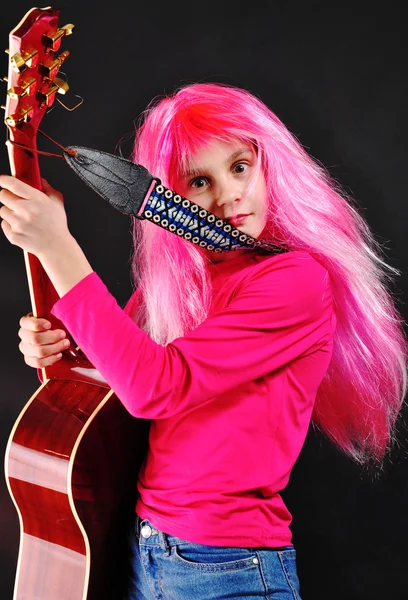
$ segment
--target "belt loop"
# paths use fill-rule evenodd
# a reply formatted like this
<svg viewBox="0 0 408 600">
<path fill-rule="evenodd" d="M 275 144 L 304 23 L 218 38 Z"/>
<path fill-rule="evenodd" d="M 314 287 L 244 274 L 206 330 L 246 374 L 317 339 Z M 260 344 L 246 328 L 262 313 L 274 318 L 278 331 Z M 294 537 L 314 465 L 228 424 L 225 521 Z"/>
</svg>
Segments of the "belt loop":
<svg viewBox="0 0 408 600">
<path fill-rule="evenodd" d="M 134 530 L 137 538 L 139 538 L 140 532 L 140 517 L 136 514 L 134 525 Z"/>
<path fill-rule="evenodd" d="M 164 550 L 165 550 L 166 555 L 170 555 L 170 547 L 167 539 L 167 535 L 161 531 L 158 532 L 160 543 L 160 547 Z"/>
</svg>

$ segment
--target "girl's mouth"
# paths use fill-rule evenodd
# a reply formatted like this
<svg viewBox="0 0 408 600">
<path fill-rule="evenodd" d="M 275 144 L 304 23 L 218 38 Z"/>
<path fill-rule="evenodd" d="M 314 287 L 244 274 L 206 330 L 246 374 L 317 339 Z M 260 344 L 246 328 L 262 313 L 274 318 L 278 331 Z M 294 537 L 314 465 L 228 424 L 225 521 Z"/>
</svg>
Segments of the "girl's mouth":
<svg viewBox="0 0 408 600">
<path fill-rule="evenodd" d="M 250 214 L 239 214 L 241 215 L 236 215 L 228 219 L 229 222 L 235 227 L 242 225 L 245 220 L 249 215 Z"/>
</svg>

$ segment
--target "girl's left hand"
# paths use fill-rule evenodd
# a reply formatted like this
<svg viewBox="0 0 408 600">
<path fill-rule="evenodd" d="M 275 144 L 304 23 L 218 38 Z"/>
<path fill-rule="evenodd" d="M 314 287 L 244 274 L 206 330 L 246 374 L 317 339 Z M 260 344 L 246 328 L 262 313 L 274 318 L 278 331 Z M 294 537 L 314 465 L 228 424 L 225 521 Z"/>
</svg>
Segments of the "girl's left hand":
<svg viewBox="0 0 408 600">
<path fill-rule="evenodd" d="M 46 252 L 51 252 L 60 245 L 64 238 L 71 238 L 67 223 L 67 218 L 64 208 L 62 195 L 50 186 L 46 180 L 42 179 L 43 192 L 36 189 L 12 176 L 0 175 L 0 201 L 4 206 L 0 207 L 1 227 L 9 242 L 39 257 Z"/>
</svg>

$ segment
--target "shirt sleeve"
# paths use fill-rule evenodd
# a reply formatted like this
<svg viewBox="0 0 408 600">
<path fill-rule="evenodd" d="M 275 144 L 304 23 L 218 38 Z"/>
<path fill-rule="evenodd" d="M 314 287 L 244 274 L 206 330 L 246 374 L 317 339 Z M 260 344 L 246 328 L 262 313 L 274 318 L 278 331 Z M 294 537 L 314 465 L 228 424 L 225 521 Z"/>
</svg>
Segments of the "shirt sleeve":
<svg viewBox="0 0 408 600">
<path fill-rule="evenodd" d="M 131 414 L 138 417 L 152 419 L 167 418 L 216 397 L 233 388 L 264 376 L 323 345 L 331 334 L 331 296 L 328 272 L 307 253 L 289 253 L 266 260 L 259 264 L 240 282 L 228 306 L 210 316 L 193 331 L 164 347 L 153 342 L 120 307 L 96 273 L 88 275 L 54 305 L 52 313 L 63 321 L 84 353 L 102 375 Z"/>
<path fill-rule="evenodd" d="M 141 301 L 141 297 L 140 290 L 136 289 L 126 304 L 123 309 L 124 312 L 132 317 L 137 311 L 137 309 Z M 41 383 L 44 382 L 42 374 L 42 369 L 38 367 L 37 371 L 37 375 Z M 50 312 L 56 316 L 56 313 Z"/>
</svg>

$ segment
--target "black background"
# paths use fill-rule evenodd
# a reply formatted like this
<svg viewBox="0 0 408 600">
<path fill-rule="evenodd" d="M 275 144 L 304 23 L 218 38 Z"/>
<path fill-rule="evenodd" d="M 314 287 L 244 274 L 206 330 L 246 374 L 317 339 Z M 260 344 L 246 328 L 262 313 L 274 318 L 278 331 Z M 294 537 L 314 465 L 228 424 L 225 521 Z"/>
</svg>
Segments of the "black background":
<svg viewBox="0 0 408 600">
<path fill-rule="evenodd" d="M 144 2 L 117 0 L 113 3 L 73 1 L 53 5 L 61 10 L 60 25 L 73 21 L 77 28 L 74 35 L 64 40 L 63 48 L 72 53 L 63 68 L 72 89 L 65 102 L 74 105 L 76 93 L 84 97 L 84 104 L 71 114 L 58 107 L 43 120 L 42 128 L 63 144 L 79 144 L 115 153 L 119 143 L 125 156 L 129 155 L 135 120 L 153 97 L 172 92 L 177 86 L 194 81 L 218 81 L 247 88 L 262 98 L 278 115 L 312 155 L 321 161 L 357 202 L 384 249 L 389 262 L 403 272 L 392 289 L 399 309 L 406 320 L 407 259 L 406 236 L 407 210 L 407 35 L 402 1 L 378 4 L 311 1 L 220 2 L 216 3 Z M 354 465 L 312 429 L 283 496 L 294 516 L 293 528 L 303 600 L 352 600 L 406 598 L 408 589 L 407 432 L 403 414 L 399 424 L 399 443 L 385 463 L 382 476 L 372 476 Z M 42 175 L 64 192 L 70 228 L 96 270 L 122 305 L 131 293 L 129 262 L 131 243 L 129 220 L 88 190 L 61 160 L 41 157 Z M 1 233 L 1 442 L 4 450 L 13 422 L 38 385 L 36 372 L 25 365 L 18 349 L 18 319 L 31 310 L 22 252 L 9 244 Z M 0 539 L 2 598 L 11 600 L 19 538 L 18 518 L 2 479 L 0 491 Z M 1 44 L 7 48 L 8 33 L 32 6 L 30 2 L 19 2 L 2 9 Z M 6 148 L 0 151 L 1 172 L 9 172 Z M 2 69 L 6 75 L 7 55 L 3 55 Z M 43 149 L 52 149 L 41 140 Z"/>
</svg>

